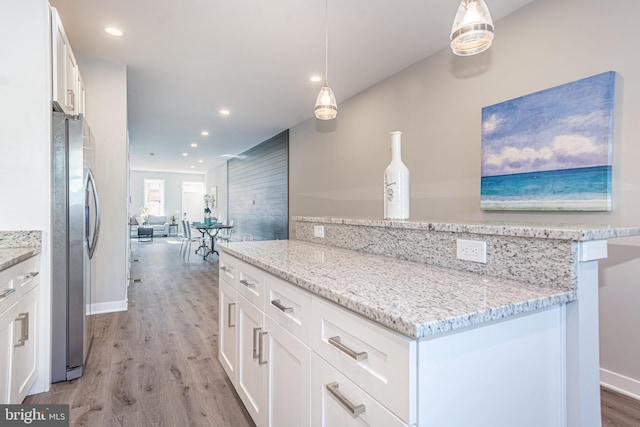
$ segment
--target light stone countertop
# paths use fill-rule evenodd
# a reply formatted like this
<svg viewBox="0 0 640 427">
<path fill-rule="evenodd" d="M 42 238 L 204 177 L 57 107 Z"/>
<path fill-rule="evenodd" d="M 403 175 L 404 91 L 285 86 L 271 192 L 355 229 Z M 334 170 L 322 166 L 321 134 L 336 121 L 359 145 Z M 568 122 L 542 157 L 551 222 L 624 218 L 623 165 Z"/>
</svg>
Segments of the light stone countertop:
<svg viewBox="0 0 640 427">
<path fill-rule="evenodd" d="M 14 230 L 10 231 L 0 231 L 0 272 L 31 257 L 40 253 L 41 249 L 42 232 L 38 230 Z"/>
<path fill-rule="evenodd" d="M 631 237 L 640 235 L 640 226 L 620 226 L 589 224 L 556 224 L 534 223 L 487 222 L 467 223 L 449 223 L 427 222 L 409 220 L 405 221 L 394 221 L 372 218 L 341 218 L 294 216 L 292 221 L 351 225 L 433 231 L 478 234 L 563 240 L 578 241 L 605 240 L 613 238 Z"/>
<path fill-rule="evenodd" d="M 238 242 L 218 245 L 225 252 L 340 305 L 393 330 L 412 338 L 423 338 L 569 302 L 575 300 L 575 292 L 548 288 L 535 285 L 462 272 L 386 257 L 293 240 Z"/>
<path fill-rule="evenodd" d="M 0 272 L 27 259 L 41 252 L 41 249 L 38 247 L 23 247 L 19 248 L 0 248 Z"/>
</svg>

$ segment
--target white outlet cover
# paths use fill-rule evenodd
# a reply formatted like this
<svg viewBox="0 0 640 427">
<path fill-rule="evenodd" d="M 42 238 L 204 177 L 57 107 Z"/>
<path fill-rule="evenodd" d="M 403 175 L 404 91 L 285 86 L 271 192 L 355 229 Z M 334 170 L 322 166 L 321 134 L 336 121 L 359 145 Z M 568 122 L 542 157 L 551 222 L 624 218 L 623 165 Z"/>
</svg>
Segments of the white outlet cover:
<svg viewBox="0 0 640 427">
<path fill-rule="evenodd" d="M 324 226 L 316 225 L 314 227 L 314 237 L 320 238 L 324 238 Z"/>
<path fill-rule="evenodd" d="M 480 241 L 470 240 L 456 239 L 457 253 L 457 259 L 487 264 L 487 258 L 486 241 Z"/>
</svg>

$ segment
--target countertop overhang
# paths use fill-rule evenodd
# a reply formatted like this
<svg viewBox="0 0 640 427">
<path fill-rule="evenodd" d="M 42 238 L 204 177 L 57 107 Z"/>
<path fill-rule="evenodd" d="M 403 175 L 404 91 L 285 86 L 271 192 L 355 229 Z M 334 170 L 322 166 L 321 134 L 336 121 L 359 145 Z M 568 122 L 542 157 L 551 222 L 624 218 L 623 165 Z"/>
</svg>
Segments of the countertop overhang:
<svg viewBox="0 0 640 427">
<path fill-rule="evenodd" d="M 573 301 L 576 297 L 575 292 L 437 267 L 376 255 L 294 240 L 235 242 L 218 246 L 221 250 L 313 293 L 327 299 L 408 337 L 420 339 L 518 315 Z"/>
</svg>

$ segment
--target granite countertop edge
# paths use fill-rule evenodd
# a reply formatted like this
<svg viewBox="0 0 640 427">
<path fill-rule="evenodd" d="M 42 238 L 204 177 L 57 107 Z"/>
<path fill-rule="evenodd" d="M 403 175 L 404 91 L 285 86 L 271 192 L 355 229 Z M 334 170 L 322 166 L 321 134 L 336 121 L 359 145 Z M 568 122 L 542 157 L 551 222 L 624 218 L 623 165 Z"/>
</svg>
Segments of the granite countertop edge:
<svg viewBox="0 0 640 427">
<path fill-rule="evenodd" d="M 0 248 L 0 271 L 3 271 L 13 266 L 38 254 L 42 251 L 40 247 L 19 247 L 17 248 Z"/>
<path fill-rule="evenodd" d="M 381 310 L 374 305 L 359 301 L 347 294 L 333 291 L 328 287 L 303 277 L 261 261 L 233 248 L 226 244 L 220 244 L 219 249 L 248 263 L 264 270 L 278 277 L 363 316 L 377 323 L 408 337 L 416 339 L 426 338 L 475 326 L 486 322 L 495 321 L 567 303 L 576 300 L 576 291 L 559 291 L 555 289 L 549 289 L 548 295 L 510 304 L 500 305 L 453 316 L 446 316 L 431 320 L 420 322 L 404 318 L 401 312 L 390 312 Z"/>
<path fill-rule="evenodd" d="M 534 223 L 487 222 L 467 223 L 444 223 L 436 222 L 388 220 L 372 218 L 343 218 L 323 217 L 293 216 L 292 221 L 365 226 L 415 230 L 422 230 L 438 232 L 449 232 L 479 234 L 534 238 L 566 240 L 575 241 L 587 241 L 636 236 L 640 235 L 640 226 L 618 226 L 591 224 L 556 224 Z"/>
</svg>

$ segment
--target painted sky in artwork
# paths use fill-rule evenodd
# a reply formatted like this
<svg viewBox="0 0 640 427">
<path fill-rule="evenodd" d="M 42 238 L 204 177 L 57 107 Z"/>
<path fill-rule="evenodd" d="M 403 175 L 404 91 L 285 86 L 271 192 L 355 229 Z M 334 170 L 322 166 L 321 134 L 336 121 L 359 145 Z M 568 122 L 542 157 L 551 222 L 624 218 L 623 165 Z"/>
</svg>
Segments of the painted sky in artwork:
<svg viewBox="0 0 640 427">
<path fill-rule="evenodd" d="M 483 108 L 482 113 L 482 177 L 607 165 L 611 165 L 611 142 L 614 76 L 615 72 L 608 72 Z"/>
</svg>

